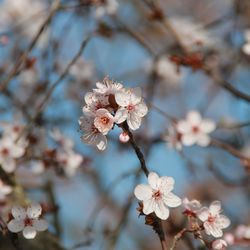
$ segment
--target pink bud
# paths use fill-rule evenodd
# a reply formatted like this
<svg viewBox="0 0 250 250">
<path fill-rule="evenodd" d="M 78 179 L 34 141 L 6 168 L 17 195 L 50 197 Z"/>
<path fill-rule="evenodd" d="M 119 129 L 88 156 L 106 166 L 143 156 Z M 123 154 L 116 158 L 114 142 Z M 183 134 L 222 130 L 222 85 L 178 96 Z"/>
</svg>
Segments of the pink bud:
<svg viewBox="0 0 250 250">
<path fill-rule="evenodd" d="M 125 143 L 127 143 L 129 140 L 130 139 L 128 134 L 126 132 L 122 132 L 119 136 L 119 138 L 120 142 Z"/>
</svg>

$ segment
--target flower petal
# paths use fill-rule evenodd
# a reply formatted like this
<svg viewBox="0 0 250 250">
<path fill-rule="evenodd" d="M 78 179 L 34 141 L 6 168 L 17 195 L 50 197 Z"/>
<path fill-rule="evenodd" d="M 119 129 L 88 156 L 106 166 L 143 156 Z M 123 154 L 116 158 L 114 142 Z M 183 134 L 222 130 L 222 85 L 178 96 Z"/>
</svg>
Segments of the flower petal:
<svg viewBox="0 0 250 250">
<path fill-rule="evenodd" d="M 141 118 L 138 116 L 133 112 L 134 113 L 129 113 L 127 119 L 128 127 L 129 125 L 130 129 L 135 130 L 139 128 L 141 124 Z"/>
<path fill-rule="evenodd" d="M 207 207 L 203 207 L 203 209 L 202 207 L 198 213 L 198 217 L 202 222 L 203 220 L 203 222 L 207 220 L 210 214 L 209 209 Z"/>
<path fill-rule="evenodd" d="M 96 145 L 98 149 L 102 151 L 106 149 L 107 145 L 107 140 L 106 136 L 105 136 L 101 134 L 97 134 L 96 139 Z"/>
<path fill-rule="evenodd" d="M 125 107 L 129 105 L 130 94 L 128 92 L 122 91 L 118 91 L 120 92 L 115 93 L 115 99 L 118 105 L 122 107 Z"/>
<path fill-rule="evenodd" d="M 230 223 L 231 223 L 229 219 L 225 216 L 224 215 L 220 215 L 216 220 L 216 225 L 221 228 L 223 229 L 229 227 Z"/>
<path fill-rule="evenodd" d="M 187 146 L 191 146 L 195 144 L 197 139 L 196 135 L 195 135 L 191 133 L 187 133 L 189 134 L 184 134 L 182 135 L 181 140 L 183 144 L 183 145 Z"/>
<path fill-rule="evenodd" d="M 154 212 L 155 208 L 155 201 L 152 197 L 151 199 L 145 200 L 143 202 L 143 213 L 147 215 L 153 212 Z"/>
<path fill-rule="evenodd" d="M 27 239 L 34 239 L 36 235 L 36 231 L 34 227 L 30 226 L 26 226 L 23 231 L 23 236 Z"/>
<path fill-rule="evenodd" d="M 222 237 L 223 235 L 223 234 L 222 230 L 218 227 L 217 227 L 215 223 L 213 223 L 205 222 L 204 225 L 205 230 L 208 235 L 211 235 L 215 237 L 216 238 Z"/>
<path fill-rule="evenodd" d="M 27 214 L 29 218 L 34 219 L 38 218 L 40 216 L 42 212 L 42 208 L 40 204 L 38 203 L 32 203 L 27 209 Z"/>
<path fill-rule="evenodd" d="M 143 102 L 141 102 L 135 106 L 135 108 L 134 112 L 135 112 L 137 116 L 142 117 L 143 117 L 147 114 L 148 110 L 148 109 L 145 103 Z"/>
<path fill-rule="evenodd" d="M 175 181 L 174 180 L 172 177 L 164 176 L 159 178 L 160 182 L 159 184 L 160 188 L 163 193 L 168 193 L 173 190 Z"/>
<path fill-rule="evenodd" d="M 215 122 L 211 120 L 206 119 L 202 120 L 202 121 L 200 125 L 200 130 L 205 133 L 210 133 L 215 130 L 216 126 Z"/>
<path fill-rule="evenodd" d="M 21 220 L 14 219 L 10 221 L 7 226 L 9 230 L 10 231 L 14 233 L 17 233 L 23 230 L 24 226 L 24 222 L 25 221 Z"/>
<path fill-rule="evenodd" d="M 47 221 L 43 219 L 38 219 L 40 220 L 35 220 L 33 223 L 33 227 L 38 231 L 44 231 L 48 229 L 48 225 Z"/>
<path fill-rule="evenodd" d="M 132 89 L 130 93 L 130 103 L 134 105 L 135 105 L 141 102 L 142 91 L 140 87 L 138 87 L 133 89 Z"/>
<path fill-rule="evenodd" d="M 200 146 L 205 147 L 209 145 L 211 141 L 210 137 L 206 134 L 200 134 L 202 133 L 198 134 L 196 138 L 197 138 L 197 142 L 196 143 Z"/>
<path fill-rule="evenodd" d="M 16 220 L 21 220 L 25 219 L 26 215 L 26 212 L 24 208 L 20 206 L 14 206 L 11 211 L 13 216 Z"/>
<path fill-rule="evenodd" d="M 118 109 L 115 115 L 114 119 L 117 124 L 119 124 L 123 122 L 127 119 L 128 115 L 128 110 L 125 108 L 122 107 Z"/>
<path fill-rule="evenodd" d="M 176 207 L 180 206 L 182 202 L 180 198 L 172 193 L 171 192 L 163 196 L 164 203 L 169 207 Z"/>
<path fill-rule="evenodd" d="M 148 176 L 148 182 L 150 186 L 154 189 L 158 189 L 158 182 L 159 178 L 158 174 L 154 172 L 150 172 Z"/>
<path fill-rule="evenodd" d="M 155 210 L 154 211 L 157 217 L 163 220 L 166 220 L 169 216 L 169 210 L 164 204 L 162 200 L 161 200 L 157 202 L 155 208 Z"/>
<path fill-rule="evenodd" d="M 200 113 L 196 111 L 190 111 L 187 115 L 187 120 L 192 126 L 196 126 L 200 124 L 202 120 Z"/>
<path fill-rule="evenodd" d="M 221 210 L 221 202 L 219 201 L 215 201 L 209 206 L 209 210 L 211 214 L 215 216 L 219 214 Z"/>
<path fill-rule="evenodd" d="M 176 125 L 176 129 L 179 133 L 184 134 L 188 133 L 192 130 L 192 126 L 185 120 L 182 120 L 178 121 Z"/>
<path fill-rule="evenodd" d="M 152 196 L 152 188 L 148 185 L 142 184 L 138 184 L 140 185 L 137 185 L 134 191 L 134 193 L 137 199 L 142 201 L 143 200 L 147 200 L 151 198 Z"/>
</svg>

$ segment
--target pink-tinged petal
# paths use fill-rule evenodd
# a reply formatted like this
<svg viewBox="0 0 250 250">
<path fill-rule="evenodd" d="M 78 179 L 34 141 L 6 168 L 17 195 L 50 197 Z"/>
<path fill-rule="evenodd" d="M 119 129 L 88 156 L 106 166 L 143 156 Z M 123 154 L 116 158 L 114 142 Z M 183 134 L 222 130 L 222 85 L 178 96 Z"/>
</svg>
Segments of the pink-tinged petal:
<svg viewBox="0 0 250 250">
<path fill-rule="evenodd" d="M 14 206 L 11 211 L 13 216 L 16 220 L 24 220 L 26 216 L 26 212 L 24 208 L 20 206 Z"/>
<path fill-rule="evenodd" d="M 48 229 L 48 225 L 47 221 L 43 219 L 38 219 L 40 220 L 35 220 L 33 223 L 33 227 L 34 227 L 36 231 L 44 231 Z"/>
<path fill-rule="evenodd" d="M 94 101 L 95 97 L 95 93 L 89 92 L 86 93 L 84 98 L 87 105 L 89 105 Z"/>
<path fill-rule="evenodd" d="M 209 145 L 211 141 L 210 137 L 206 134 L 200 134 L 202 133 L 198 134 L 196 138 L 197 138 L 196 141 L 197 144 L 202 147 L 205 147 Z"/>
<path fill-rule="evenodd" d="M 32 203 L 27 209 L 27 214 L 29 218 L 34 219 L 38 218 L 41 214 L 42 213 L 42 209 L 40 205 L 41 204 L 36 203 Z"/>
<path fill-rule="evenodd" d="M 152 196 L 152 188 L 148 185 L 141 184 L 137 185 L 134 191 L 134 193 L 137 199 L 143 201 L 143 200 L 147 200 L 151 198 Z"/>
<path fill-rule="evenodd" d="M 163 220 L 166 220 L 169 216 L 169 209 L 164 205 L 163 200 L 162 202 L 161 200 L 157 202 L 155 206 L 155 210 L 154 211 L 157 217 Z"/>
<path fill-rule="evenodd" d="M 228 219 L 226 216 L 222 215 L 220 215 L 216 220 L 215 222 L 217 226 L 223 229 L 229 227 L 230 223 L 229 217 Z"/>
<path fill-rule="evenodd" d="M 119 108 L 116 113 L 114 119 L 117 124 L 119 124 L 123 122 L 127 119 L 128 115 L 128 111 L 127 109 L 122 107 L 123 108 Z"/>
<path fill-rule="evenodd" d="M 154 189 L 158 189 L 158 182 L 159 178 L 158 174 L 154 172 L 150 172 L 148 176 L 148 182 L 150 186 Z"/>
<path fill-rule="evenodd" d="M 200 124 L 202 120 L 200 113 L 196 111 L 190 111 L 187 115 L 187 120 L 192 126 L 196 126 Z"/>
<path fill-rule="evenodd" d="M 143 203 L 143 213 L 147 215 L 153 212 L 154 212 L 155 208 L 155 200 L 152 198 L 148 200 L 144 200 Z"/>
<path fill-rule="evenodd" d="M 130 104 L 136 105 L 140 103 L 142 98 L 142 92 L 141 88 L 137 87 L 138 88 L 131 89 L 130 92 Z"/>
<path fill-rule="evenodd" d="M 177 196 L 170 192 L 171 193 L 169 193 L 165 195 L 164 193 L 163 199 L 165 204 L 169 207 L 176 207 L 180 206 L 182 202 L 181 203 L 181 199 Z"/>
<path fill-rule="evenodd" d="M 211 214 L 215 216 L 219 214 L 221 210 L 221 202 L 219 201 L 215 201 L 209 206 L 209 210 Z"/>
<path fill-rule="evenodd" d="M 37 233 L 36 234 L 36 229 L 34 227 L 30 226 L 26 226 L 23 231 L 23 236 L 27 239 L 34 239 Z"/>
<path fill-rule="evenodd" d="M 212 249 L 215 250 L 221 250 L 225 249 L 226 246 L 227 248 L 227 242 L 225 240 L 219 239 L 214 241 L 213 241 L 212 245 Z"/>
<path fill-rule="evenodd" d="M 115 99 L 117 104 L 122 107 L 125 107 L 129 105 L 130 98 L 130 94 L 128 92 L 122 91 L 118 91 L 120 92 L 115 93 Z"/>
<path fill-rule="evenodd" d="M 135 108 L 134 112 L 137 116 L 142 117 L 143 117 L 147 114 L 148 110 L 148 109 L 145 103 L 143 102 L 140 103 L 135 106 Z"/>
<path fill-rule="evenodd" d="M 133 113 L 129 113 L 127 118 L 127 122 L 130 129 L 135 130 L 139 128 L 141 124 L 141 118 L 137 116 L 137 115 Z"/>
<path fill-rule="evenodd" d="M 5 185 L 1 187 L 0 188 L 1 188 L 0 193 L 5 194 L 3 195 L 7 195 L 11 193 L 12 191 L 12 187 Z"/>
<path fill-rule="evenodd" d="M 23 155 L 25 151 L 23 147 L 17 145 L 13 145 L 11 150 L 11 154 L 13 158 L 18 158 L 22 156 L 23 156 Z"/>
<path fill-rule="evenodd" d="M 215 130 L 216 126 L 215 122 L 211 121 L 213 120 L 204 119 L 201 123 L 199 127 L 202 132 L 206 133 L 210 133 Z"/>
<path fill-rule="evenodd" d="M 214 236 L 216 238 L 222 237 L 223 235 L 223 234 L 222 230 L 215 225 L 215 223 L 213 223 L 205 222 L 204 225 L 204 229 L 205 227 L 206 234 Z"/>
<path fill-rule="evenodd" d="M 197 136 L 194 134 L 190 133 L 188 134 L 183 134 L 181 138 L 181 141 L 183 145 L 187 146 L 191 146 L 195 144 L 197 140 Z"/>
<path fill-rule="evenodd" d="M 177 122 L 176 129 L 179 133 L 184 134 L 188 133 L 192 131 L 192 126 L 185 120 L 181 120 Z"/>
<path fill-rule="evenodd" d="M 203 209 L 202 207 L 198 213 L 198 217 L 202 222 L 203 220 L 203 222 L 207 220 L 210 214 L 209 209 L 207 207 L 203 207 Z"/>
<path fill-rule="evenodd" d="M 7 226 L 9 230 L 10 231 L 14 233 L 17 233 L 23 230 L 24 228 L 24 221 L 22 220 L 18 220 L 14 219 L 10 221 L 7 225 Z"/>
<path fill-rule="evenodd" d="M 168 193 L 173 190 L 175 181 L 174 180 L 172 177 L 164 176 L 160 178 L 159 177 L 158 184 L 160 188 L 163 193 Z"/>
</svg>

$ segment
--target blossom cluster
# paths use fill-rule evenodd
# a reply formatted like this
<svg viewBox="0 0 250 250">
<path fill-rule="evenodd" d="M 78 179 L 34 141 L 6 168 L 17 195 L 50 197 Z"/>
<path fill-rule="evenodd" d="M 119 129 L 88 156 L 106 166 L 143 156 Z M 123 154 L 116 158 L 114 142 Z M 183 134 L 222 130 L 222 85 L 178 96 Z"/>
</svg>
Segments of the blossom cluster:
<svg viewBox="0 0 250 250">
<path fill-rule="evenodd" d="M 170 147 L 178 149 L 176 150 L 181 150 L 183 145 L 186 146 L 191 146 L 196 144 L 202 147 L 205 147 L 209 145 L 211 141 L 209 134 L 215 130 L 216 126 L 215 122 L 209 119 L 203 119 L 198 111 L 193 110 L 187 113 L 186 119 L 179 120 L 173 124 L 173 126 L 168 129 L 168 134 L 165 138 Z"/>
<path fill-rule="evenodd" d="M 108 78 L 104 78 L 103 82 L 96 82 L 96 88 L 91 92 L 86 93 L 85 98 L 85 105 L 83 108 L 83 116 L 79 120 L 80 127 L 83 132 L 82 139 L 86 144 L 95 145 L 100 150 L 105 150 L 107 144 L 107 140 L 106 136 L 115 124 L 121 126 L 125 121 L 131 130 L 136 130 L 140 127 L 142 118 L 146 115 L 148 111 L 147 107 L 142 98 L 142 92 L 140 88 L 125 89 L 121 83 L 114 82 Z"/>
<path fill-rule="evenodd" d="M 166 176 L 160 177 L 154 172 L 150 172 L 148 176 L 148 184 L 140 184 L 135 187 L 134 193 L 138 200 L 142 201 L 143 208 L 142 209 L 143 213 L 146 215 L 153 213 L 160 219 L 165 220 L 169 217 L 169 207 L 172 208 L 180 206 L 182 204 L 186 210 L 182 213 L 190 217 L 197 218 L 201 223 L 202 228 L 204 228 L 206 234 L 214 237 L 219 238 L 223 236 L 223 229 L 227 228 L 230 224 L 230 220 L 225 216 L 221 214 L 221 203 L 218 201 L 213 201 L 209 207 L 202 207 L 200 202 L 196 200 L 189 201 L 186 197 L 182 201 L 179 197 L 172 193 L 174 186 L 175 180 L 171 177 Z M 215 244 L 217 246 L 223 242 L 217 240 Z M 216 249 L 223 249 L 221 248 L 213 248 Z"/>
</svg>

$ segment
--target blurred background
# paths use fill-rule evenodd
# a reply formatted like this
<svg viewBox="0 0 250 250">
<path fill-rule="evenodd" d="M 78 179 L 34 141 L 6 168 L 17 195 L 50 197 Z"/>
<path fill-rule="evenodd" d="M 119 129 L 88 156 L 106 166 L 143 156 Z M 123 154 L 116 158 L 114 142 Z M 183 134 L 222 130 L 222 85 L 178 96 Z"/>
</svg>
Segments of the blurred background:
<svg viewBox="0 0 250 250">
<path fill-rule="evenodd" d="M 51 224 L 49 230 L 57 246 L 44 244 L 43 236 L 38 237 L 36 245 L 26 247 L 32 249 L 114 249 L 122 250 L 135 249 L 161 249 L 157 236 L 149 226 L 144 225 L 144 217 L 138 218 L 138 204 L 132 192 L 137 183 L 146 183 L 146 177 L 138 171 L 140 165 L 130 145 L 119 141 L 120 129 L 116 127 L 108 136 L 108 148 L 102 152 L 81 142 L 78 121 L 84 105 L 84 95 L 95 87 L 95 83 L 107 76 L 127 87 L 140 86 L 148 103 L 149 111 L 135 137 L 144 153 L 149 169 L 163 175 L 175 177 L 175 192 L 178 196 L 199 199 L 205 206 L 214 200 L 221 200 L 224 212 L 233 221 L 227 232 L 233 232 L 239 224 L 250 224 L 249 197 L 249 173 L 244 167 L 244 163 L 224 150 L 214 147 L 203 148 L 196 146 L 178 151 L 170 147 L 165 139 L 171 122 L 167 117 L 184 118 L 188 111 L 197 110 L 205 117 L 215 120 L 219 127 L 211 136 L 230 145 L 246 156 L 250 157 L 250 83 L 250 44 L 250 0 L 244 0 L 164 0 L 160 1 L 141 0 L 71 0 L 67 1 L 25 0 L 1 0 L 0 5 L 0 74 L 1 78 L 0 97 L 0 122 L 2 133 L 7 126 L 28 126 L 29 152 L 18 164 L 13 176 L 27 198 L 36 200 L 43 204 L 46 212 L 45 216 Z M 170 219 L 164 224 L 169 241 L 182 227 L 182 207 L 172 210 Z M 1 216 L 6 219 L 11 206 L 23 198 L 14 190 L 0 205 Z M 66 161 L 58 163 L 58 156 L 65 144 L 69 143 L 73 153 L 62 157 L 77 162 L 74 171 L 68 171 Z M 12 249 L 5 240 L 1 237 L 0 250 Z M 250 249 L 248 244 L 239 244 L 228 249 Z M 189 249 L 182 239 L 175 249 Z M 199 249 L 193 237 L 193 249 Z M 32 159 L 33 155 L 39 155 L 40 159 Z M 46 166 L 44 158 L 49 159 Z"/>
</svg>

